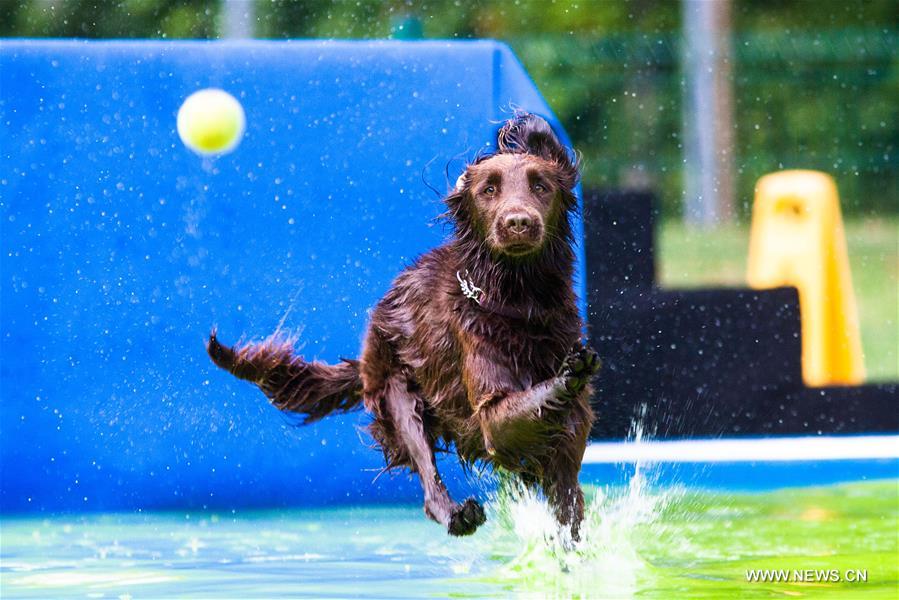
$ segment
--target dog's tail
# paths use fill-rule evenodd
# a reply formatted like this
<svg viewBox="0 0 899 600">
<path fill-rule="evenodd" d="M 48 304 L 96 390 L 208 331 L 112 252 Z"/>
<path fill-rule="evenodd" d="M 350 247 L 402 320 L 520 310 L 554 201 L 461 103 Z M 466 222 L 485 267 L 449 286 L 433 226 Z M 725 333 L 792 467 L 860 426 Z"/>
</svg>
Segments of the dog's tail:
<svg viewBox="0 0 899 600">
<path fill-rule="evenodd" d="M 316 421 L 334 412 L 347 412 L 362 404 L 362 387 L 358 361 L 343 359 L 340 364 L 332 365 L 316 362 L 307 362 L 294 354 L 292 341 L 283 337 L 273 336 L 259 343 L 251 343 L 236 347 L 228 347 L 218 342 L 214 328 L 207 343 L 207 352 L 215 364 L 239 378 L 253 382 L 264 392 L 274 406 L 282 410 L 304 415 L 304 424 Z"/>
</svg>

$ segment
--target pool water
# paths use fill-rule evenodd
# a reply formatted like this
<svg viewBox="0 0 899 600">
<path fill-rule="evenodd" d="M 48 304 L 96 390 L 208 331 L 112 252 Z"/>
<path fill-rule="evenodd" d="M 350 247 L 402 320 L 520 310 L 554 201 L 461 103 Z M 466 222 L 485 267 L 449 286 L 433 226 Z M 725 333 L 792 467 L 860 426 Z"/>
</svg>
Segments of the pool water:
<svg viewBox="0 0 899 600">
<path fill-rule="evenodd" d="M 323 598 L 492 597 L 496 596 L 609 598 L 836 597 L 896 598 L 899 587 L 899 479 L 778 490 L 760 493 L 730 493 L 648 485 L 639 470 L 624 486 L 588 487 L 588 514 L 581 543 L 572 551 L 566 551 L 543 501 L 517 489 L 494 495 L 487 505 L 489 522 L 471 538 L 453 539 L 424 517 L 420 507 L 375 507 L 253 512 L 98 514 L 2 519 L 1 598 L 238 598 L 307 597 Z M 788 570 L 789 582 L 748 582 L 749 569 Z M 820 570 L 818 581 L 797 581 L 793 571 Z"/>
</svg>

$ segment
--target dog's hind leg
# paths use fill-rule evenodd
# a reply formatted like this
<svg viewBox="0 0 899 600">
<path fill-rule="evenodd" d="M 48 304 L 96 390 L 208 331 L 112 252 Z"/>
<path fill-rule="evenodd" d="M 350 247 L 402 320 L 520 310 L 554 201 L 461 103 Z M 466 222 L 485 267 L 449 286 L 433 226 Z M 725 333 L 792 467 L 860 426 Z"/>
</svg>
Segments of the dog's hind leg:
<svg viewBox="0 0 899 600">
<path fill-rule="evenodd" d="M 580 527 L 584 517 L 585 505 L 584 495 L 578 481 L 578 475 L 581 465 L 565 461 L 561 461 L 544 474 L 541 486 L 559 524 L 568 529 L 573 543 L 580 540 Z"/>
<path fill-rule="evenodd" d="M 374 427 L 376 438 L 380 437 L 382 445 L 387 444 L 392 447 L 384 449 L 389 459 L 408 467 L 419 476 L 424 493 L 424 510 L 428 517 L 446 527 L 450 534 L 459 536 L 472 534 L 485 520 L 484 511 L 477 501 L 470 497 L 461 505 L 451 499 L 438 473 L 432 443 L 427 434 L 424 423 L 424 402 L 420 395 L 413 389 L 406 377 L 398 374 L 389 376 L 384 382 L 379 404 L 381 408 Z M 372 399 L 366 394 L 366 403 Z"/>
<path fill-rule="evenodd" d="M 541 485 L 560 525 L 568 528 L 573 542 L 580 540 L 580 527 L 584 517 L 585 508 L 584 495 L 579 483 L 578 478 L 593 419 L 593 415 L 589 405 L 592 389 L 588 386 L 581 389 L 570 401 L 570 411 L 566 418 L 553 453 L 548 459 L 542 470 Z"/>
</svg>

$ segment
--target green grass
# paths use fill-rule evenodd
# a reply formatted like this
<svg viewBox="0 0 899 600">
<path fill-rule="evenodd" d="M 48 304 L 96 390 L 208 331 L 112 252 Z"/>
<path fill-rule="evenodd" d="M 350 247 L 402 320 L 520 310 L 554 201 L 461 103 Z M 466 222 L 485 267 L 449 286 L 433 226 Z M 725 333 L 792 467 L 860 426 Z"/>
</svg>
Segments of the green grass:
<svg viewBox="0 0 899 600">
<path fill-rule="evenodd" d="M 845 225 L 854 288 L 858 304 L 863 348 L 869 381 L 899 380 L 899 218 L 892 218 L 847 221 Z M 675 220 L 662 223 L 659 234 L 658 264 L 660 281 L 663 287 L 696 287 L 714 285 L 737 286 L 745 285 L 746 263 L 749 234 L 747 225 L 734 225 L 708 230 L 692 229 Z"/>
</svg>

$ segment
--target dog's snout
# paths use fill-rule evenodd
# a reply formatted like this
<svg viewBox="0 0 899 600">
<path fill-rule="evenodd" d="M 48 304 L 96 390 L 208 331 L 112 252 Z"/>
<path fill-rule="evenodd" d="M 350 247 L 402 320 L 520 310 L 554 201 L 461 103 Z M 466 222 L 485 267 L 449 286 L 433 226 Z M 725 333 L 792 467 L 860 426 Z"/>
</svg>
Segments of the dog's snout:
<svg viewBox="0 0 899 600">
<path fill-rule="evenodd" d="M 528 215 L 524 213 L 515 213 L 506 217 L 505 221 L 505 225 L 508 230 L 517 235 L 525 234 L 533 225 L 533 219 Z"/>
</svg>

